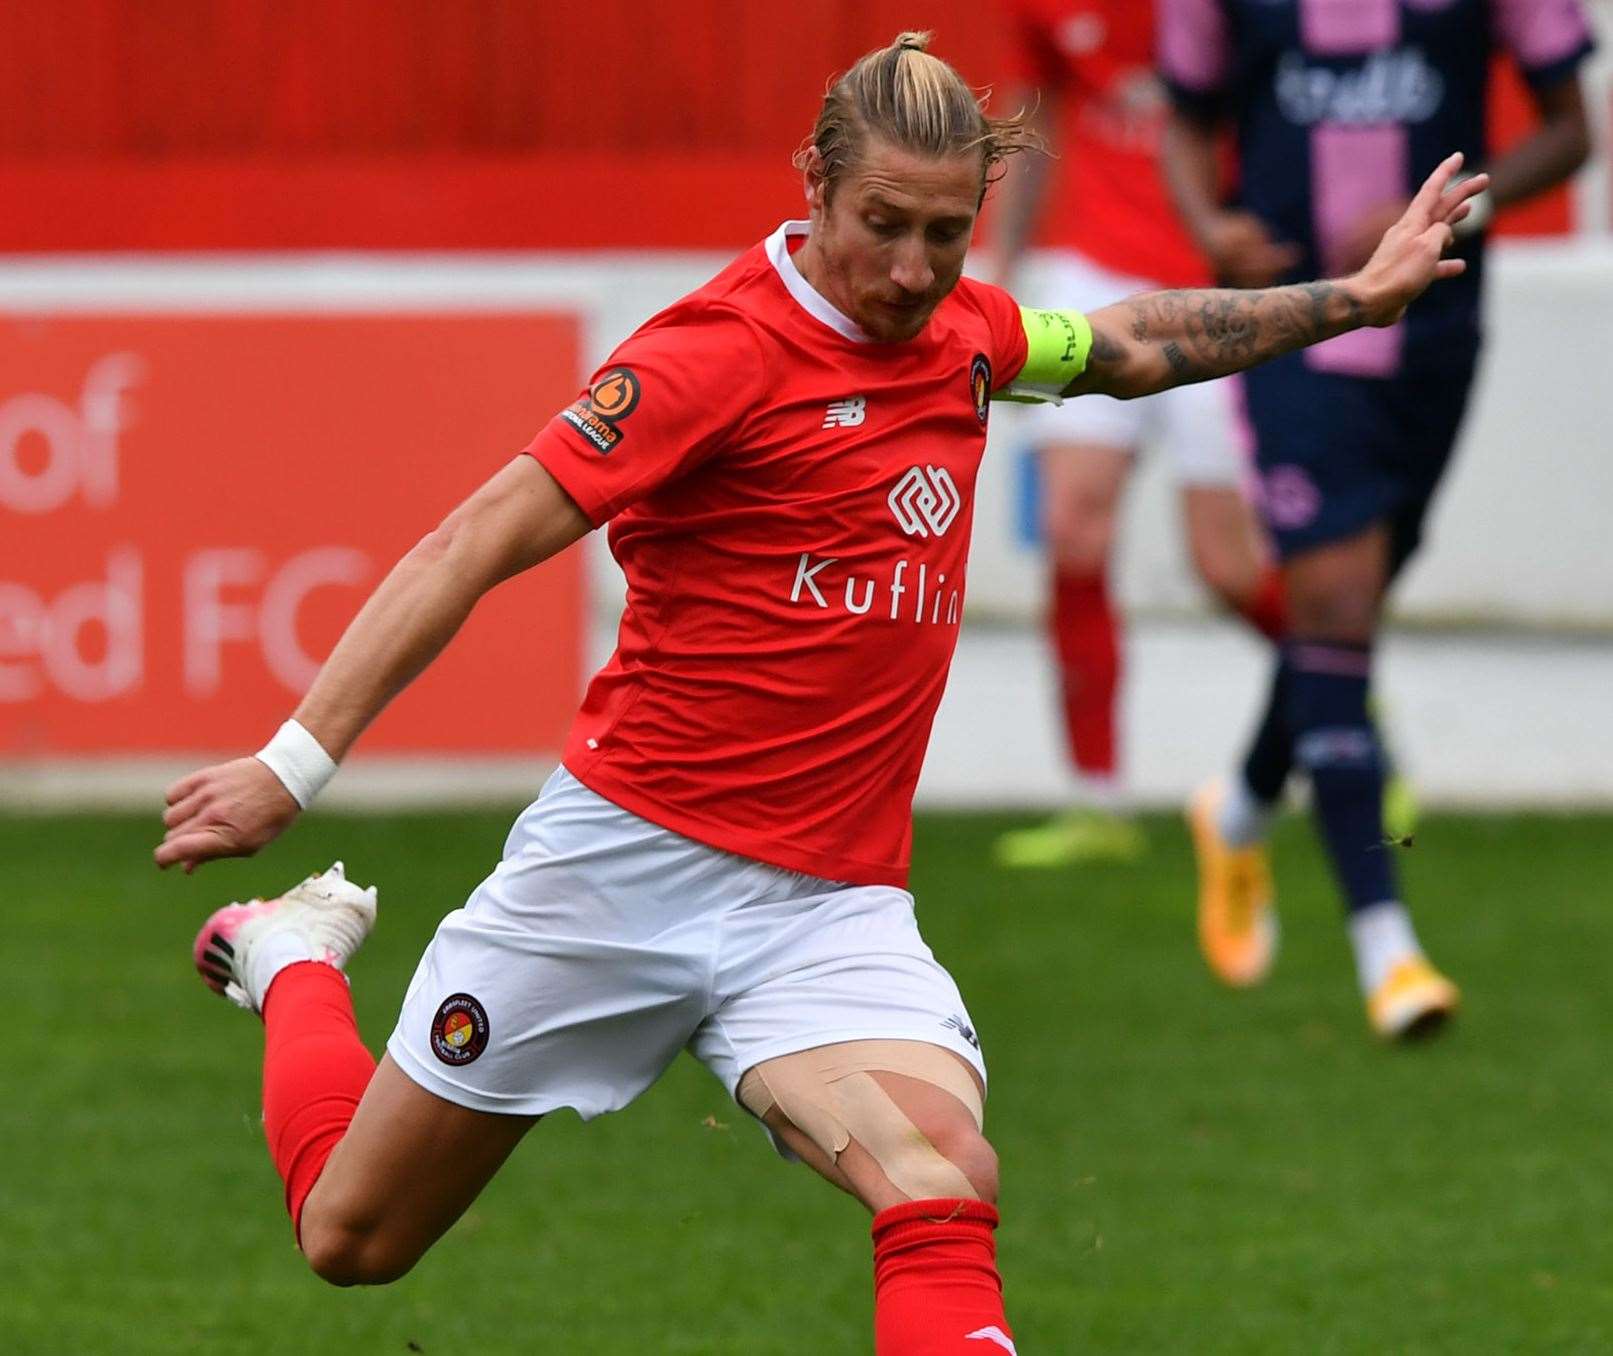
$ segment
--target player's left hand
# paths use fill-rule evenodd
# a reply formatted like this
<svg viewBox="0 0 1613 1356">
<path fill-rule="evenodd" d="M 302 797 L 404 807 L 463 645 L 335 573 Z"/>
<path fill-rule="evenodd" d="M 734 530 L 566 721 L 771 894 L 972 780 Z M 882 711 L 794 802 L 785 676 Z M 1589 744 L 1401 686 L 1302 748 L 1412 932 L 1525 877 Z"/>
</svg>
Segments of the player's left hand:
<svg viewBox="0 0 1613 1356">
<path fill-rule="evenodd" d="M 1409 304 L 1435 280 L 1456 277 L 1466 270 L 1466 261 L 1443 257 L 1454 241 L 1453 226 L 1469 214 L 1471 200 L 1489 186 L 1489 176 L 1480 173 L 1452 185 L 1463 164 L 1462 153 L 1455 153 L 1442 162 L 1424 183 L 1400 217 L 1387 231 L 1364 267 L 1351 279 L 1352 289 L 1364 305 L 1367 325 L 1383 327 L 1397 322 Z"/>
<path fill-rule="evenodd" d="M 1365 212 L 1351 224 L 1329 265 L 1346 274 L 1353 274 L 1364 268 L 1389 230 L 1401 219 L 1410 205 L 1408 199 L 1400 198 L 1385 202 Z"/>
</svg>

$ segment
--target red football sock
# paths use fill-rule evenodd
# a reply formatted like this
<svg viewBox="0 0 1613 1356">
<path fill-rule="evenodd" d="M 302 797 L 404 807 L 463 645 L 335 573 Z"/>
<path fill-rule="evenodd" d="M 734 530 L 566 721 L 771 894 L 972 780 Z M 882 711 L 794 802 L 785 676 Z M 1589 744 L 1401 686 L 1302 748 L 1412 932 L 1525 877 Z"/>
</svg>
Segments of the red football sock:
<svg viewBox="0 0 1613 1356">
<path fill-rule="evenodd" d="M 295 1229 L 299 1229 L 303 1205 L 334 1147 L 347 1130 L 377 1063 L 359 1037 L 347 979 L 339 969 L 321 962 L 301 962 L 285 967 L 271 982 L 263 1007 L 266 1035 L 263 1081 L 263 1111 L 266 1135 L 273 1162 L 285 1184 L 285 1199 Z"/>
<path fill-rule="evenodd" d="M 1247 622 L 1271 641 L 1280 642 L 1288 632 L 1288 612 L 1285 586 L 1280 568 L 1275 562 L 1266 564 L 1250 595 L 1235 609 Z"/>
<path fill-rule="evenodd" d="M 1060 665 L 1065 723 L 1071 760 L 1080 772 L 1098 779 L 1112 779 L 1117 769 L 1116 702 L 1121 673 L 1118 622 L 1110 603 L 1105 574 L 1090 575 L 1058 570 L 1054 576 L 1050 625 Z"/>
<path fill-rule="evenodd" d="M 908 1202 L 880 1211 L 874 1220 L 876 1356 L 994 1356 L 1002 1350 L 1013 1351 L 1013 1339 L 1004 1312 L 1001 1282 L 996 1268 L 993 1232 L 999 1220 L 994 1206 L 978 1200 L 942 1199 Z"/>
</svg>

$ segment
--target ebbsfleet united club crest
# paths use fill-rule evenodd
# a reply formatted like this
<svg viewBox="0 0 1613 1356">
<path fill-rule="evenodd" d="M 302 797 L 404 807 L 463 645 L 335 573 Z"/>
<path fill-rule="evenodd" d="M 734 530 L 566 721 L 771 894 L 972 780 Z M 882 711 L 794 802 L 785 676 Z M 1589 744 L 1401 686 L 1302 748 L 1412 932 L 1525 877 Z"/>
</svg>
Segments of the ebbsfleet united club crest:
<svg viewBox="0 0 1613 1356">
<path fill-rule="evenodd" d="M 977 353 L 972 360 L 969 377 L 971 393 L 977 418 L 983 427 L 987 423 L 991 391 L 991 363 L 984 353 Z"/>
<path fill-rule="evenodd" d="M 430 1041 L 433 1052 L 440 1061 L 452 1066 L 468 1064 L 480 1056 L 486 1048 L 490 1033 L 490 1023 L 485 1009 L 477 999 L 465 992 L 449 996 L 439 1007 L 431 1025 Z"/>
</svg>

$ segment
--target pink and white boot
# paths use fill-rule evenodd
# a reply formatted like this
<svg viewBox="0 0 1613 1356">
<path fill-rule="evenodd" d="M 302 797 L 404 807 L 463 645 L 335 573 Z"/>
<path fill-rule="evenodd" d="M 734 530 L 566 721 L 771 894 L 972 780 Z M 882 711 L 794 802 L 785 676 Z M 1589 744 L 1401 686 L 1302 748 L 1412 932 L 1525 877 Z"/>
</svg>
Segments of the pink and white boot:
<svg viewBox="0 0 1613 1356">
<path fill-rule="evenodd" d="M 229 904 L 215 911 L 202 926 L 193 945 L 193 961 L 209 988 L 245 1009 L 261 1013 L 263 998 L 275 975 L 287 965 L 303 961 L 321 961 L 341 970 L 369 933 L 376 919 L 377 893 L 375 887 L 363 888 L 347 880 L 340 860 L 325 872 L 307 877 L 278 898 Z"/>
</svg>

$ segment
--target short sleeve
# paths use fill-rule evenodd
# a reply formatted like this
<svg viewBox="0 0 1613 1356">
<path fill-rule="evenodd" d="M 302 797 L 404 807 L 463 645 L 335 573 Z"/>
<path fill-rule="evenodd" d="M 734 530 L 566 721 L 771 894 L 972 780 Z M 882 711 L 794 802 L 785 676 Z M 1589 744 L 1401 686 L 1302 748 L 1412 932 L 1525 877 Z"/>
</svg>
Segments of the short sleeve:
<svg viewBox="0 0 1613 1356">
<path fill-rule="evenodd" d="M 1498 43 L 1515 59 L 1528 81 L 1537 88 L 1547 88 L 1571 74 L 1594 46 L 1588 19 L 1580 0 L 1492 0 L 1492 18 Z"/>
<path fill-rule="evenodd" d="M 1025 365 L 1028 349 L 1024 325 L 1018 304 L 1004 289 L 982 282 L 970 281 L 965 283 L 972 301 L 984 319 L 990 336 L 991 388 L 994 392 L 1004 389 L 1017 378 Z"/>
<path fill-rule="evenodd" d="M 1203 118 L 1215 117 L 1223 107 L 1233 67 L 1234 50 L 1224 0 L 1155 0 L 1156 9 L 1159 70 L 1176 107 L 1190 115 Z"/>
<path fill-rule="evenodd" d="M 524 450 L 546 468 L 597 527 L 665 483 L 698 467 L 732 441 L 759 399 L 764 377 L 759 342 L 750 326 L 734 312 L 710 309 L 687 316 L 660 316 L 621 344 L 574 402 L 553 419 Z"/>
</svg>

